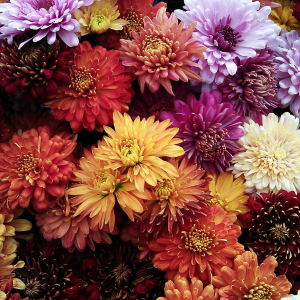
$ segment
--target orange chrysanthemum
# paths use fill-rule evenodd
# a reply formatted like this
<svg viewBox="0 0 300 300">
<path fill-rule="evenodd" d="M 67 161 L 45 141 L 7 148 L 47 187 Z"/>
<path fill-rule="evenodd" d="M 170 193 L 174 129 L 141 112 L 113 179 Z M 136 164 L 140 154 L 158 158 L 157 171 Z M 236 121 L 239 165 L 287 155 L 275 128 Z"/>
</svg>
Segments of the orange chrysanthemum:
<svg viewBox="0 0 300 300">
<path fill-rule="evenodd" d="M 133 40 L 121 40 L 120 57 L 124 66 L 130 67 L 137 77 L 143 94 L 144 92 L 146 83 L 151 92 L 156 92 L 161 84 L 170 94 L 174 95 L 170 80 L 187 82 L 188 80 L 201 81 L 201 79 L 195 72 L 191 70 L 191 67 L 201 68 L 198 63 L 194 63 L 189 59 L 193 56 L 204 58 L 203 53 L 205 49 L 196 39 L 192 38 L 192 33 L 196 26 L 196 21 L 184 30 L 184 20 L 178 25 L 178 19 L 173 12 L 169 19 L 166 13 L 166 10 L 163 6 L 157 13 L 156 17 L 152 20 L 148 17 L 144 17 L 144 28 L 140 28 L 140 33 L 132 32 Z"/>
<path fill-rule="evenodd" d="M 196 276 L 202 279 L 205 274 L 210 273 L 214 274 L 218 273 L 223 266 L 231 267 L 233 258 L 238 254 L 244 252 L 244 247 L 236 241 L 241 234 L 241 230 L 239 226 L 233 224 L 231 220 L 227 217 L 225 213 L 220 207 L 216 206 L 211 208 L 207 216 L 196 219 L 193 225 L 189 227 L 183 224 L 180 231 L 177 235 L 165 234 L 149 243 L 149 249 L 158 253 L 153 258 L 154 266 L 163 271 L 168 271 L 167 276 L 170 279 L 177 273 L 183 277 L 191 277 Z"/>
<path fill-rule="evenodd" d="M 219 300 L 220 298 L 218 290 L 213 287 L 213 285 L 208 285 L 204 287 L 202 281 L 197 278 L 198 277 L 193 277 L 190 282 L 185 278 L 177 275 L 174 279 L 174 282 L 170 280 L 166 283 L 164 289 L 165 293 L 165 297 L 160 297 L 156 300 L 175 300 L 173 299 L 180 300 Z"/>
<path fill-rule="evenodd" d="M 111 232 L 115 228 L 115 218 L 114 207 L 117 200 L 121 208 L 133 222 L 134 218 L 133 213 L 142 213 L 146 208 L 142 199 L 146 200 L 151 199 L 151 193 L 147 190 L 142 193 L 136 190 L 135 185 L 129 181 L 126 174 L 123 174 L 124 168 L 116 170 L 109 168 L 107 160 L 98 160 L 94 155 L 97 149 L 101 154 L 101 142 L 98 142 L 98 148 L 93 147 L 91 152 L 86 149 L 84 151 L 84 157 L 81 158 L 79 164 L 81 170 L 74 171 L 76 178 L 73 180 L 81 182 L 69 188 L 65 194 L 75 196 L 72 200 L 73 205 L 78 206 L 73 217 L 80 215 L 81 219 L 85 218 L 88 214 L 92 219 L 91 226 L 93 228 L 98 224 L 101 230 L 107 223 Z"/>
<path fill-rule="evenodd" d="M 171 177 L 169 176 L 178 177 L 178 172 L 174 166 L 168 162 L 160 158 L 165 156 L 172 157 L 178 157 L 184 154 L 184 149 L 176 145 L 182 141 L 174 137 L 178 131 L 178 128 L 168 128 L 170 124 L 169 120 L 154 122 L 155 116 L 142 120 L 138 117 L 133 121 L 127 113 L 123 115 L 116 110 L 113 115 L 115 130 L 106 126 L 104 128 L 109 137 L 104 137 L 106 144 L 102 145 L 100 150 L 95 149 L 95 154 L 97 158 L 107 161 L 108 165 L 104 168 L 115 170 L 122 168 L 127 168 L 127 176 L 140 192 L 144 191 L 145 182 L 154 187 L 157 185 L 157 181 L 162 181 Z"/>
<path fill-rule="evenodd" d="M 277 266 L 277 263 L 275 257 L 271 256 L 265 259 L 263 263 L 258 267 L 257 257 L 254 252 L 247 251 L 242 254 L 237 256 L 234 261 L 234 265 L 232 269 L 226 266 L 221 269 L 220 275 L 213 277 L 213 285 L 219 289 L 220 299 L 223 300 L 242 300 L 246 299 L 257 300 L 263 299 L 272 300 L 279 300 L 285 297 L 287 297 L 292 285 L 291 284 L 284 275 L 276 277 L 274 271 Z"/>
<path fill-rule="evenodd" d="M 124 68 L 119 60 L 119 52 L 114 50 L 108 51 L 99 45 L 92 48 L 89 42 L 85 41 L 75 49 L 74 65 L 70 69 L 70 83 L 59 86 L 58 93 L 48 96 L 51 101 L 46 104 L 51 108 L 51 112 L 55 119 L 62 121 L 68 121 L 74 131 L 79 132 L 84 128 L 90 131 L 102 129 L 103 125 L 112 125 L 113 117 L 113 111 L 116 110 L 122 113 L 128 110 L 128 102 L 129 104 L 134 93 L 130 83 L 135 79 L 130 72 Z"/>
</svg>

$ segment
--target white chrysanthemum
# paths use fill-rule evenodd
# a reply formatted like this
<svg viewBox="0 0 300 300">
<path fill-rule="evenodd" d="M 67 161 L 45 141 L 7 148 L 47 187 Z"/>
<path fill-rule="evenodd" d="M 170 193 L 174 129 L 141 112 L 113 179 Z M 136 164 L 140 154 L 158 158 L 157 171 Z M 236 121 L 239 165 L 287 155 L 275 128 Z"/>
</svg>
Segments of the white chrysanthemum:
<svg viewBox="0 0 300 300">
<path fill-rule="evenodd" d="M 268 192 L 272 191 L 276 192 L 282 189 L 289 191 L 300 192 L 300 129 L 298 131 L 299 119 L 286 112 L 280 118 L 272 113 L 267 116 L 263 116 L 263 125 L 259 125 L 252 120 L 244 124 L 245 136 L 237 142 L 240 146 L 239 153 L 234 156 L 232 160 L 233 167 L 231 168 L 236 177 L 243 174 L 245 177 L 246 192 L 250 193 L 255 192 Z"/>
</svg>

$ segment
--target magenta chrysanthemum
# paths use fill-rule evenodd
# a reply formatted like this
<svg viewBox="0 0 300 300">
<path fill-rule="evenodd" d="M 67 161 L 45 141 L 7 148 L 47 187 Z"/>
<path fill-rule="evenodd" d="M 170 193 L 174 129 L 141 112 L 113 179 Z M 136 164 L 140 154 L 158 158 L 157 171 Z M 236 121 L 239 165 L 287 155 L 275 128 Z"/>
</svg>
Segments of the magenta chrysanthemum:
<svg viewBox="0 0 300 300">
<path fill-rule="evenodd" d="M 178 127 L 179 131 L 176 136 L 184 141 L 179 145 L 184 148 L 186 157 L 192 160 L 203 168 L 209 173 L 222 172 L 228 168 L 233 155 L 237 153 L 238 147 L 234 141 L 240 139 L 244 134 L 243 129 L 238 127 L 243 123 L 243 118 L 236 113 L 232 103 L 228 102 L 222 103 L 222 95 L 220 91 L 215 90 L 210 93 L 205 89 L 201 95 L 199 102 L 193 94 L 188 95 L 187 104 L 179 100 L 174 101 L 175 113 L 161 112 L 161 119 L 170 119 L 173 127 Z"/>
<path fill-rule="evenodd" d="M 190 24 L 197 20 L 197 26 L 193 36 L 202 44 L 207 47 L 204 53 L 205 58 L 197 61 L 203 68 L 201 75 L 203 82 L 220 84 L 224 81 L 224 76 L 236 74 L 237 66 L 234 60 L 237 56 L 241 59 L 256 56 L 256 50 L 264 49 L 268 41 L 274 39 L 280 31 L 280 27 L 274 24 L 271 20 L 267 20 L 268 16 L 271 11 L 270 7 L 266 6 L 260 9 L 260 1 L 253 2 L 250 0 L 185 0 L 185 8 L 187 11 L 178 10 L 174 11 L 181 20 L 185 20 L 186 24 Z"/>
<path fill-rule="evenodd" d="M 95 0 L 11 0 L 10 3 L 0 3 L 0 24 L 2 25 L 0 31 L 1 32 L 0 39 L 8 38 L 8 44 L 12 44 L 14 36 L 21 35 L 26 31 L 32 30 L 37 31 L 36 35 L 19 45 L 19 49 L 27 42 L 32 39 L 35 43 L 47 36 L 47 41 L 49 44 L 53 44 L 57 35 L 70 47 L 78 45 L 79 41 L 75 33 L 80 30 L 80 25 L 77 20 L 71 18 L 72 13 L 78 8 L 92 4 Z"/>
</svg>

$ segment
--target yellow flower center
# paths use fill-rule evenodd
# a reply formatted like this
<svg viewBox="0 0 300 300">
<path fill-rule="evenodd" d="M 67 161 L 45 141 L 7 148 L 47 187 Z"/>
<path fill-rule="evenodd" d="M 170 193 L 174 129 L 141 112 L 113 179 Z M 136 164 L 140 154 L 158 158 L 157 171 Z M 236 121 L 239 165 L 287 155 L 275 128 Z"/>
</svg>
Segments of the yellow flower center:
<svg viewBox="0 0 300 300">
<path fill-rule="evenodd" d="M 71 88 L 71 87 L 75 89 L 81 96 L 85 96 L 85 94 L 90 93 L 88 92 L 95 93 L 95 92 L 96 87 L 94 85 L 94 79 L 91 73 L 84 68 L 80 67 L 79 70 L 71 70 L 70 76 L 71 78 L 71 83 L 69 87 Z"/>
<path fill-rule="evenodd" d="M 253 288 L 249 290 L 247 295 L 244 295 L 243 299 L 260 300 L 271 300 L 273 299 L 272 295 L 274 291 L 274 287 L 268 284 L 266 284 L 262 283 L 261 285 L 253 287 Z"/>
<path fill-rule="evenodd" d="M 163 38 L 151 36 L 146 36 L 143 42 L 142 43 L 144 51 L 145 51 L 153 55 L 159 55 L 159 56 L 163 55 L 167 55 L 171 53 L 172 53 L 172 41 L 164 37 Z M 175 52 L 174 55 L 176 56 Z"/>
<path fill-rule="evenodd" d="M 110 178 L 114 176 L 108 172 L 100 172 L 100 173 L 95 175 L 94 183 L 94 187 L 100 188 L 103 187 L 104 184 L 108 182 Z"/>
<path fill-rule="evenodd" d="M 142 162 L 143 158 L 142 154 L 144 149 L 144 147 L 140 148 L 138 144 L 136 139 L 132 140 L 126 139 L 121 143 L 121 147 L 120 154 L 123 165 L 128 166 L 134 166 L 137 164 Z"/>
<path fill-rule="evenodd" d="M 130 11 L 123 19 L 128 21 L 128 24 L 124 26 L 123 27 L 122 33 L 121 36 L 122 39 L 132 39 L 132 31 L 139 32 L 139 28 L 143 26 L 143 17 L 139 12 L 135 12 L 133 7 L 131 7 Z"/>
<path fill-rule="evenodd" d="M 163 181 L 158 183 L 157 185 L 153 190 L 153 192 L 159 200 L 168 200 L 173 193 L 177 194 L 175 186 L 175 179 L 164 179 Z"/>
<path fill-rule="evenodd" d="M 110 21 L 104 14 L 92 14 L 89 25 L 90 31 L 95 34 L 100 34 L 106 32 L 110 27 L 111 22 Z"/>
<path fill-rule="evenodd" d="M 217 205 L 218 206 L 225 210 L 226 210 L 227 204 L 228 206 L 228 202 L 227 198 L 223 199 L 221 198 L 221 194 L 219 193 L 215 193 L 217 194 L 213 195 L 213 198 L 207 200 L 210 206 L 212 207 Z"/>
<path fill-rule="evenodd" d="M 71 218 L 74 214 L 76 210 L 76 207 L 75 207 L 69 203 L 68 199 L 68 195 L 66 195 L 57 202 L 57 203 L 62 209 L 65 216 L 70 216 Z"/>
</svg>

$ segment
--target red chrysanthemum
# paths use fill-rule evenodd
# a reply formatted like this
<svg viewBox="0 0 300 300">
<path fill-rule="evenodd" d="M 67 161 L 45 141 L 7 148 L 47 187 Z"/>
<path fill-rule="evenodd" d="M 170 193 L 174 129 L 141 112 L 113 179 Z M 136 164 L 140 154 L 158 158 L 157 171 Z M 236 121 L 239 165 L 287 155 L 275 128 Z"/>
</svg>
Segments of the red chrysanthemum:
<svg viewBox="0 0 300 300">
<path fill-rule="evenodd" d="M 47 103 L 55 119 L 62 121 L 68 121 L 74 131 L 78 132 L 85 128 L 90 131 L 102 129 L 103 125 L 113 125 L 113 111 L 116 110 L 122 113 L 126 112 L 128 108 L 127 104 L 129 104 L 134 93 L 130 83 L 135 79 L 130 72 L 124 68 L 119 60 L 119 52 L 114 50 L 108 51 L 99 45 L 92 48 L 89 42 L 85 41 L 75 49 L 74 65 L 70 69 L 70 83 L 61 85 L 58 89 L 58 92 L 49 96 L 52 101 Z"/>
<path fill-rule="evenodd" d="M 70 155 L 77 144 L 69 139 L 63 139 L 59 134 L 52 137 L 50 129 L 46 126 L 24 132 L 21 137 L 15 134 L 8 144 L 0 144 L 0 192 L 5 194 L 4 198 L 11 209 L 15 209 L 19 203 L 20 207 L 27 208 L 32 201 L 33 207 L 36 211 L 41 211 L 47 208 L 49 204 L 49 195 L 57 197 L 62 197 L 65 192 L 65 185 L 70 179 L 72 172 L 75 168 L 74 164 L 70 161 L 71 157 Z"/>
</svg>

